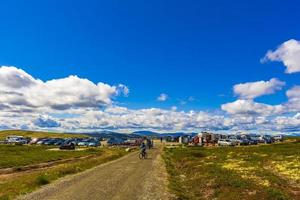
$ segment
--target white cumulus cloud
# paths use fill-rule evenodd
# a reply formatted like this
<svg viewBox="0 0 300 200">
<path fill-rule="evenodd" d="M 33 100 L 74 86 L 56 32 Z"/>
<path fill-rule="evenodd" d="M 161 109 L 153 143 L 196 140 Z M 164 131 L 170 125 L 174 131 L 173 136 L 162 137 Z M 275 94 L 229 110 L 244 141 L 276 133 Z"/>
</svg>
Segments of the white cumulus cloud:
<svg viewBox="0 0 300 200">
<path fill-rule="evenodd" d="M 30 109 L 39 108 L 47 108 L 57 110 L 65 110 L 70 108 L 93 107 L 98 107 L 111 104 L 114 97 L 121 94 L 127 95 L 129 91 L 127 87 L 123 85 L 113 86 L 100 82 L 96 84 L 86 79 L 81 78 L 72 75 L 65 78 L 56 79 L 45 81 L 46 82 L 34 78 L 24 71 L 15 67 L 4 67 L 0 67 L 0 105 L 14 108 L 21 107 L 26 107 Z"/>
<path fill-rule="evenodd" d="M 285 84 L 286 83 L 275 78 L 273 78 L 268 81 L 264 81 L 250 82 L 238 84 L 234 85 L 233 89 L 235 94 L 239 96 L 240 98 L 245 99 L 253 99 L 257 97 L 269 94 L 272 94 L 279 90 L 283 89 L 282 88 Z"/>
<path fill-rule="evenodd" d="M 291 73 L 300 72 L 300 41 L 299 41 L 292 39 L 287 41 L 282 44 L 275 50 L 274 51 L 270 50 L 267 52 L 265 56 L 262 60 L 263 62 L 268 60 L 273 61 L 282 61 L 286 68 L 285 72 L 287 73 Z"/>
<path fill-rule="evenodd" d="M 253 100 L 244 100 L 240 99 L 233 102 L 224 104 L 220 108 L 230 114 L 237 115 L 264 115 L 262 116 L 276 114 L 283 112 L 283 108 L 282 105 L 278 105 L 274 106 L 266 104 L 254 102 Z"/>
<path fill-rule="evenodd" d="M 293 87 L 286 92 L 287 98 L 288 96 L 288 101 L 285 105 L 287 110 L 291 112 L 300 112 L 300 86 L 295 86 Z"/>
</svg>

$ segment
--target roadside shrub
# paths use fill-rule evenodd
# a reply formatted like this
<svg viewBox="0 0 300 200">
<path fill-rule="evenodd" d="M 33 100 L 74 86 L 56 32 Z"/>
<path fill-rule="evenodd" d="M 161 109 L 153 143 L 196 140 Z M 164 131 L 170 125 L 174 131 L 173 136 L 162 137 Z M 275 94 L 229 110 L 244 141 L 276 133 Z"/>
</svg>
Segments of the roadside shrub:
<svg viewBox="0 0 300 200">
<path fill-rule="evenodd" d="M 288 200 L 289 198 L 287 197 L 281 192 L 275 189 L 270 189 L 269 188 L 268 193 L 270 199 L 279 200 Z"/>
<path fill-rule="evenodd" d="M 38 185 L 45 185 L 49 183 L 50 183 L 50 182 L 47 176 L 43 174 L 44 175 L 41 175 L 37 177 L 37 181 Z"/>
</svg>

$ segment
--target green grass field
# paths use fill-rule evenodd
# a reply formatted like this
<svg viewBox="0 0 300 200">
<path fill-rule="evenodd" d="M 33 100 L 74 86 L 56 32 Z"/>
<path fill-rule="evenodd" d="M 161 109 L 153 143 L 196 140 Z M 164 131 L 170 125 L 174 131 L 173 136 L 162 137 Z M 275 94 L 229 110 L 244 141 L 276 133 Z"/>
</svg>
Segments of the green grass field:
<svg viewBox="0 0 300 200">
<path fill-rule="evenodd" d="M 0 168 L 6 168 L 11 167 L 18 168 L 27 165 L 42 163 L 46 162 L 59 160 L 63 159 L 74 158 L 91 155 L 97 155 L 102 151 L 96 149 L 92 151 L 50 151 L 49 149 L 54 147 L 45 146 L 23 145 L 24 146 L 12 145 L 0 145 Z"/>
<path fill-rule="evenodd" d="M 165 148 L 164 161 L 165 159 L 170 182 L 169 186 L 171 190 L 176 196 L 177 199 L 220 199 L 224 200 L 243 199 L 243 200 L 266 199 L 274 200 L 279 199 L 300 199 L 300 140 L 292 142 L 267 145 L 240 147 L 227 147 L 215 148 L 193 147 Z"/>
<path fill-rule="evenodd" d="M 69 138 L 76 137 L 80 138 L 84 137 L 88 137 L 88 136 L 81 134 L 77 134 L 59 133 L 49 132 L 33 131 L 15 130 L 7 130 L 3 131 L 0 131 L 0 140 L 4 140 L 7 136 L 11 135 L 15 135 L 27 137 L 36 138 L 46 138 L 44 137 L 51 138 Z"/>
</svg>

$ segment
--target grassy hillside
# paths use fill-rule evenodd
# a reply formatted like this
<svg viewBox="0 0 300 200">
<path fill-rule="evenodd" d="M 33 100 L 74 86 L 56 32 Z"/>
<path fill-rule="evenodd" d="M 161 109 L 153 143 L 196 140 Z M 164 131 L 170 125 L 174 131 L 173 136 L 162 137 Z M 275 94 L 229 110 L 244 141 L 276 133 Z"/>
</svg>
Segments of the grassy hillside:
<svg viewBox="0 0 300 200">
<path fill-rule="evenodd" d="M 81 134 L 76 134 L 58 133 L 49 132 L 35 131 L 15 130 L 6 130 L 4 131 L 0 131 L 0 140 L 2 140 L 6 138 L 7 136 L 12 135 L 16 135 L 28 137 L 35 138 L 42 138 L 46 137 L 51 138 L 64 138 L 81 137 L 88 137 L 88 136 Z"/>
<path fill-rule="evenodd" d="M 32 146 L 4 145 L 0 145 L 0 169 L 5 168 L 12 167 L 17 168 L 28 165 L 43 163 L 50 161 L 54 161 L 64 159 L 80 157 L 90 155 L 96 155 L 100 152 L 99 148 L 91 150 L 79 151 L 54 151 L 48 150 L 52 147 L 46 146 Z"/>
<path fill-rule="evenodd" d="M 260 199 L 300 199 L 300 140 L 294 140 L 294 142 L 290 142 L 278 144 L 241 147 L 234 147 L 212 148 L 194 147 L 166 148 L 164 157 L 170 178 L 170 188 L 176 195 L 178 199 L 222 199 L 226 200 L 239 199 L 249 200 Z"/>
</svg>

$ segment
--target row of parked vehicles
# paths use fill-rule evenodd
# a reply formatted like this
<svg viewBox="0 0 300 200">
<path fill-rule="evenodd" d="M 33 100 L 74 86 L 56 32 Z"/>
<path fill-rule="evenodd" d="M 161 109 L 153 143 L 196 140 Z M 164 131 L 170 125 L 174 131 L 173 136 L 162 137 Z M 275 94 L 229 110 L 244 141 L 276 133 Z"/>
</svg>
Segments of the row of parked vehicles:
<svg viewBox="0 0 300 200">
<path fill-rule="evenodd" d="M 75 149 L 75 146 L 79 146 L 94 147 L 101 146 L 100 138 L 94 138 L 96 137 L 88 138 L 32 138 L 20 136 L 8 136 L 4 142 L 2 143 L 9 144 L 14 144 L 21 145 L 25 144 L 34 145 L 47 145 L 60 146 L 61 149 Z"/>
<path fill-rule="evenodd" d="M 219 139 L 217 143 L 219 147 L 220 146 L 227 146 L 246 145 L 255 145 L 264 143 L 265 144 L 269 144 L 273 143 L 277 141 L 283 141 L 283 136 L 281 135 L 272 136 L 268 135 L 230 135 L 226 137 L 228 138 L 223 139 Z"/>
<path fill-rule="evenodd" d="M 186 144 L 192 143 L 193 144 L 199 146 L 226 146 L 247 145 L 256 145 L 261 143 L 270 144 L 276 142 L 282 142 L 284 139 L 284 135 L 279 135 L 257 134 L 222 134 L 203 131 L 203 132 L 199 133 L 195 136 L 194 137 L 188 136 L 180 136 L 183 138 L 179 138 L 179 143 Z"/>
<path fill-rule="evenodd" d="M 102 138 L 95 137 L 85 138 L 34 138 L 19 136 L 11 135 L 13 136 L 8 136 L 4 142 L 2 143 L 9 144 L 16 144 L 23 145 L 21 144 L 38 145 L 49 145 L 60 146 L 67 143 L 68 144 L 72 143 L 76 146 L 80 146 L 93 147 L 101 146 L 101 142 Z M 113 137 L 114 138 L 108 138 L 107 141 L 107 145 L 111 146 L 116 145 L 137 146 L 139 146 L 143 140 L 143 138 L 134 139 L 130 139 Z"/>
</svg>

